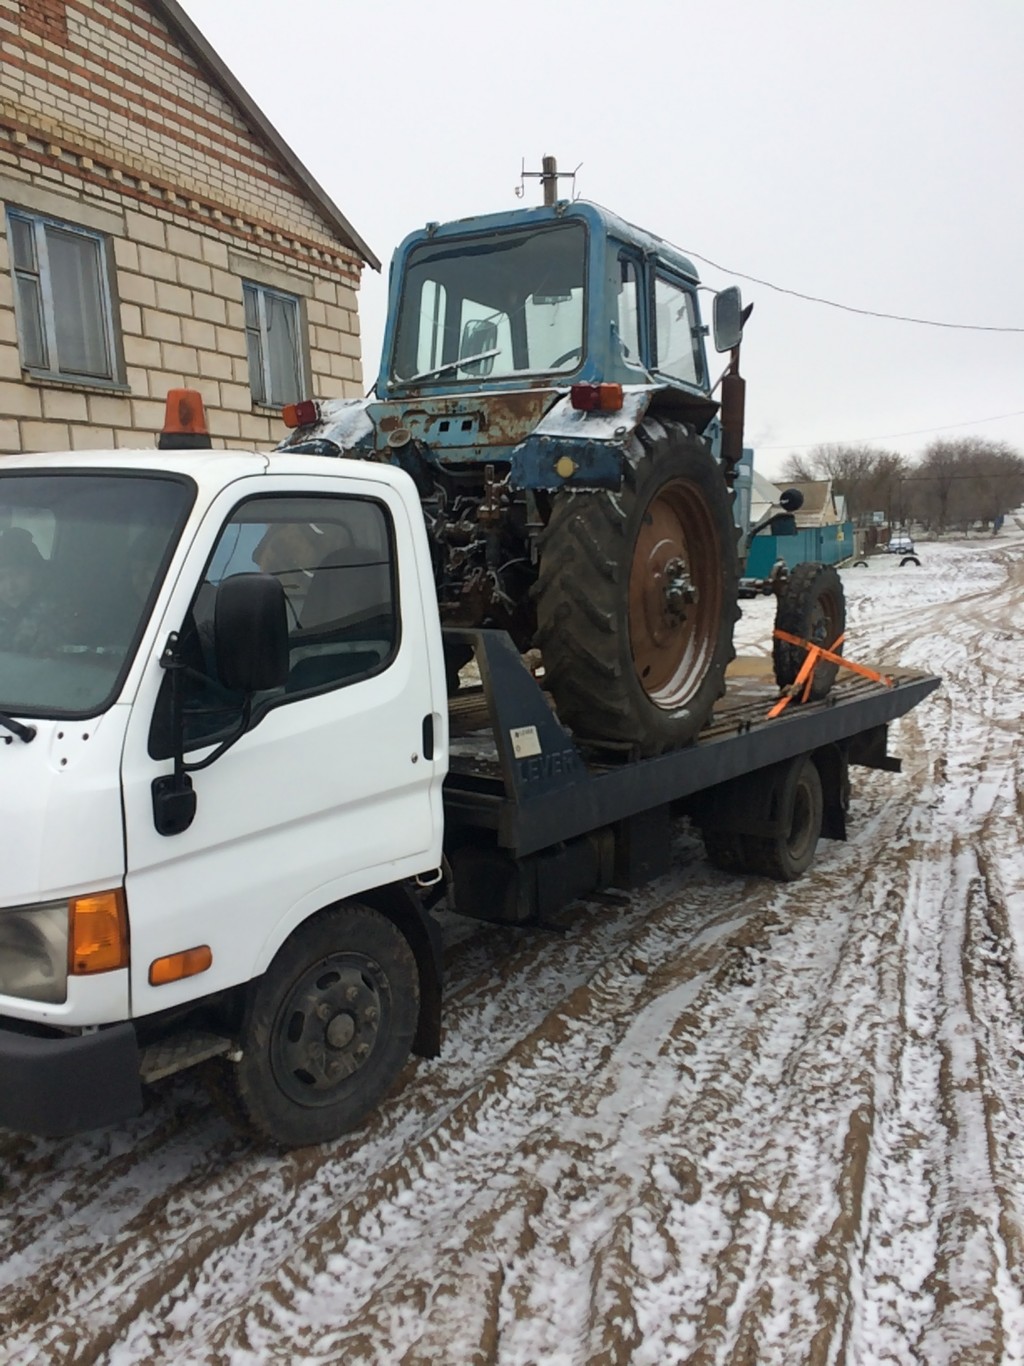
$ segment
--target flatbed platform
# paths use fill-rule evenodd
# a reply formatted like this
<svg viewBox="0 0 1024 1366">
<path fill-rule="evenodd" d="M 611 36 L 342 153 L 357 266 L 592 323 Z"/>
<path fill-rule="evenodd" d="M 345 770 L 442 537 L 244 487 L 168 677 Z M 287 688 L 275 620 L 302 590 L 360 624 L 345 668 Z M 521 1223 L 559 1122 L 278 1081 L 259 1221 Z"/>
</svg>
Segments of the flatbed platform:
<svg viewBox="0 0 1024 1366">
<path fill-rule="evenodd" d="M 482 681 L 478 688 L 461 689 L 450 702 L 450 766 L 445 788 L 446 819 L 453 827 L 477 827 L 496 831 L 498 844 L 520 857 L 824 746 L 841 745 L 849 762 L 897 771 L 900 763 L 886 753 L 886 727 L 941 685 L 938 677 L 904 670 L 887 670 L 891 686 L 852 675 L 840 676 L 829 695 L 819 703 L 792 704 L 772 721 L 766 716 L 779 695 L 769 673 L 758 677 L 741 670 L 728 681 L 727 691 L 694 745 L 653 758 L 641 759 L 604 754 L 576 742 L 560 722 L 505 633 L 483 630 L 458 632 L 458 639 L 473 646 Z"/>
</svg>

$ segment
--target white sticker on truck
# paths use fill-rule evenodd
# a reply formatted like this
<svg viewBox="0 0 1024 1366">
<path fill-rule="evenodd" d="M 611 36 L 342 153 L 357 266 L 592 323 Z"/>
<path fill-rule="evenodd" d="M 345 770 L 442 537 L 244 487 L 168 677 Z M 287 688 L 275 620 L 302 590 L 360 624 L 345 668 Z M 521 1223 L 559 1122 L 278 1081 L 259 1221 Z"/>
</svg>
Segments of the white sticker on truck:
<svg viewBox="0 0 1024 1366">
<path fill-rule="evenodd" d="M 540 755 L 542 751 L 536 726 L 524 726 L 526 727 L 510 728 L 510 736 L 512 743 L 514 756 L 518 759 L 524 759 Z"/>
</svg>

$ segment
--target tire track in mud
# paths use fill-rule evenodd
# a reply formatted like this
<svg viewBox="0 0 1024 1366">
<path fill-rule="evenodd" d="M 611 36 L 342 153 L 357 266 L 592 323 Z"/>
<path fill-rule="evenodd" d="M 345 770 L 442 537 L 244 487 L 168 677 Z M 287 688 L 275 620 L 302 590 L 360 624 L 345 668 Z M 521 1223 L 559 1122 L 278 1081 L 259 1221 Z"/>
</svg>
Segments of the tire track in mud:
<svg viewBox="0 0 1024 1366">
<path fill-rule="evenodd" d="M 315 1236 L 325 1244 L 313 1267 L 290 1275 L 285 1284 L 277 1280 L 264 1287 L 257 1301 L 272 1308 L 256 1316 L 259 1321 L 255 1326 L 249 1321 L 226 1339 L 217 1337 L 209 1345 L 214 1357 L 226 1352 L 237 1353 L 248 1343 L 255 1350 L 254 1360 L 271 1351 L 271 1344 L 284 1338 L 287 1344 L 282 1351 L 282 1360 L 291 1352 L 306 1355 L 343 1349 L 353 1359 L 374 1360 L 373 1353 L 360 1354 L 370 1340 L 376 1344 L 375 1350 L 382 1350 L 387 1342 L 402 1342 L 402 1337 L 393 1321 L 393 1302 L 396 1294 L 403 1305 L 409 1300 L 425 1304 L 430 1298 L 430 1289 L 439 1277 L 444 1280 L 446 1258 L 444 1249 L 438 1249 L 431 1241 L 430 1233 L 418 1227 L 418 1237 L 410 1237 L 406 1228 L 396 1247 L 388 1246 L 385 1266 L 374 1279 L 374 1286 L 365 1303 L 334 1308 L 332 1317 L 348 1322 L 351 1331 L 339 1339 L 333 1329 L 329 1341 L 311 1341 L 302 1336 L 289 1337 L 287 1327 L 294 1319 L 296 1299 L 303 1305 L 304 1286 L 311 1299 L 316 1295 L 308 1289 L 325 1276 L 330 1276 L 330 1250 L 342 1237 L 344 1230 L 332 1223 Z M 494 1105 L 505 1114 L 511 1107 L 499 1103 L 510 1084 L 508 1078 L 514 1071 L 530 1075 L 537 1084 L 536 1070 L 544 1074 L 541 1079 L 550 1091 L 552 1085 L 550 1060 L 545 1052 L 560 1040 L 565 1047 L 569 1038 L 601 1039 L 601 1027 L 622 1010 L 622 974 L 635 975 L 629 965 L 612 971 L 607 984 L 595 983 L 578 989 L 577 994 L 585 993 L 589 1004 L 584 1012 L 576 999 L 543 1025 L 532 1042 L 541 1055 L 535 1068 L 529 1062 L 530 1041 L 515 1053 L 478 1096 L 467 1102 L 462 1109 L 468 1112 L 468 1119 L 461 1114 L 455 1126 L 446 1126 L 443 1136 L 444 1161 L 450 1165 L 461 1144 L 479 1144 L 479 1113 Z M 545 1206 L 549 1213 L 540 1223 L 546 1231 L 544 1237 L 534 1236 L 544 1259 L 556 1257 L 561 1228 L 572 1227 L 571 1211 L 578 1199 L 562 1198 L 561 1181 L 567 1170 L 570 1194 L 580 1185 L 573 1173 L 593 1168 L 596 1162 L 599 1170 L 607 1165 L 589 1142 L 581 1145 L 578 1141 L 566 1148 L 561 1135 L 551 1136 L 551 1117 L 563 1114 L 566 1108 L 566 1087 L 579 1082 L 581 1069 L 575 1067 L 567 1083 L 567 1067 L 556 1068 L 555 1100 L 537 1121 L 536 1084 L 530 1087 L 534 1105 L 525 1114 L 529 1144 L 528 1156 L 514 1200 L 517 1207 L 537 1192 L 535 1165 L 541 1163 Z M 429 1140 L 428 1165 L 431 1185 L 469 1189 L 466 1210 L 439 1207 L 421 1192 L 419 1187 L 427 1182 L 410 1176 L 407 1167 L 400 1167 L 399 1176 L 404 1172 L 405 1185 L 400 1187 L 406 1196 L 409 1182 L 415 1191 L 416 1200 L 424 1206 L 421 1220 L 438 1227 L 450 1238 L 453 1225 L 457 1228 L 465 1224 L 478 1227 L 483 1216 L 473 1203 L 479 1200 L 479 1160 L 473 1163 L 473 1180 L 468 1182 L 448 1172 L 438 1175 L 434 1169 L 442 1159 L 435 1154 L 435 1140 Z M 601 1298 L 624 1299 L 621 1270 L 629 1262 L 625 1250 L 613 1240 L 596 1244 L 593 1265 L 586 1268 L 586 1280 L 598 1276 L 595 1293 Z M 389 1172 L 386 1183 L 389 1199 L 382 1202 L 376 1181 L 367 1193 L 364 1206 L 347 1210 L 345 1227 L 351 1244 L 353 1223 L 358 1241 L 359 1221 L 373 1216 L 376 1232 L 373 1244 L 378 1247 L 382 1229 L 388 1226 L 391 1216 L 390 1201 L 401 1207 L 403 1200 L 391 1193 L 390 1184 L 396 1177 Z M 512 1166 L 521 1167 L 522 1144 L 515 1143 L 516 1132 L 510 1133 L 507 1117 L 500 1127 L 500 1141 L 496 1151 L 484 1144 L 485 1150 L 507 1178 L 509 1151 L 513 1153 Z M 666 996 L 665 983 L 652 976 L 643 992 L 655 1003 Z M 412 1267 L 407 1266 L 404 1250 L 410 1246 L 419 1248 L 424 1237 L 431 1249 L 427 1258 L 416 1256 Z M 670 977 L 677 971 L 673 963 L 678 957 L 678 944 L 670 938 L 660 952 L 671 966 Z M 449 1252 L 448 1260 L 454 1259 L 450 1274 L 464 1261 L 464 1252 L 460 1241 L 455 1239 L 456 1253 Z M 540 1278 L 531 1272 L 520 1277 L 533 1294 Z M 712 999 L 722 988 L 721 982 L 716 980 L 701 992 L 701 1001 L 709 992 Z M 542 1357 L 529 1359 L 558 1359 L 543 1354 L 557 1348 L 557 1341 L 541 1344 Z M 573 1122 L 574 1128 L 594 1107 L 586 1102 Z M 484 1263 L 490 1266 L 486 1283 L 494 1288 L 493 1256 Z M 636 951 L 649 952 L 654 946 L 646 935 Z M 157 1344 L 149 1338 L 142 1354 L 148 1359 Z M 725 952 L 726 959 L 735 958 L 733 934 Z M 407 1275 L 405 1279 L 400 1278 L 393 1267 L 396 1257 Z M 408 1360 L 426 1359 L 413 1344 Z M 505 1275 L 505 1286 L 515 1285 L 516 1277 L 514 1272 Z M 425 1330 L 429 1337 L 431 1324 L 439 1331 L 432 1316 L 428 1315 Z M 679 1001 L 673 1001 L 667 1018 L 672 1018 L 678 1011 Z M 735 962 L 722 969 L 726 976 L 735 971 Z M 500 1207 L 496 1219 L 507 1218 L 507 1208 Z M 564 1323 L 559 1315 L 557 1340 L 564 1331 Z M 693 1007 L 694 1016 L 699 1021 L 702 1008 L 699 1004 Z M 777 894 L 773 887 L 764 892 L 771 901 Z M 614 1184 L 615 1174 L 613 1169 L 604 1173 Z M 678 918 L 680 914 L 677 907 L 667 913 Z M 595 1268 L 599 1261 L 605 1269 L 599 1275 Z M 616 1280 L 608 1268 L 619 1268 Z M 133 1359 L 138 1359 L 139 1347 L 133 1347 Z M 272 1315 L 270 1323 L 264 1322 L 267 1311 Z M 514 1341 L 509 1349 L 516 1360 Z M 483 1202 L 489 1207 L 491 1202 L 489 1194 Z M 280 1305 L 293 1306 L 286 1313 Z M 602 1049 L 610 1047 L 607 1037 Z M 496 1325 L 491 1324 L 489 1331 L 492 1335 Z M 677 1063 L 672 1061 L 673 1076 Z M 591 1340 L 588 1351 L 596 1346 Z M 568 1274 L 562 1266 L 561 1276 Z M 507 1257 L 499 1259 L 504 1266 Z"/>
<path fill-rule="evenodd" d="M 977 914 L 998 919 L 1003 965 L 1001 985 L 1020 984 L 1020 963 L 1007 973 L 1006 954 L 1012 955 L 1005 900 L 990 886 L 979 896 L 979 873 L 993 830 L 1016 823 L 1016 842 L 1022 833 L 1016 797 L 1020 758 L 1005 741 L 1019 711 L 1011 658 L 991 648 L 994 623 L 1004 628 L 1021 602 L 1021 564 L 1011 562 L 1004 590 L 994 595 L 995 611 L 966 610 L 963 598 L 943 622 L 945 633 L 961 641 L 965 663 L 953 668 L 936 705 L 906 717 L 913 752 L 926 756 L 931 770 L 910 847 L 901 854 L 910 876 L 900 977 L 901 1020 L 894 1069 L 903 1082 L 879 1131 L 873 1165 L 878 1189 L 865 1239 L 873 1246 L 856 1346 L 860 1355 L 888 1343 L 895 1353 L 909 1341 L 918 1359 L 943 1360 L 953 1349 L 963 1361 L 1017 1360 L 1007 1344 L 1020 1341 L 1021 1298 L 1009 1272 L 1019 1259 L 1019 1207 L 1008 1196 L 1020 1183 L 1007 1178 L 1007 1142 L 992 1135 L 992 1115 L 1003 1114 L 1006 1096 L 1020 1100 L 1020 1076 L 1002 1076 L 995 1085 L 989 1074 L 1000 1050 L 981 1028 L 972 1002 L 983 957 L 977 950 Z M 1020 1038 L 1019 1017 L 1003 1005 L 1001 1028 Z M 916 1335 L 907 1323 L 908 1303 L 918 1309 Z M 931 1240 L 930 1256 L 922 1256 L 921 1243 Z M 934 644 L 917 636 L 917 649 Z"/>
<path fill-rule="evenodd" d="M 904 776 L 863 775 L 851 817 L 851 844 L 824 846 L 816 870 L 793 889 L 727 877 L 691 864 L 627 908 L 585 910 L 561 942 L 488 931 L 456 948 L 443 1059 L 409 1066 L 404 1087 L 359 1135 L 327 1148 L 277 1159 L 236 1137 L 186 1081 L 173 1082 L 135 1126 L 74 1144 L 0 1143 L 9 1171 L 0 1217 L 20 1242 L 0 1302 L 7 1333 L 0 1361 L 295 1361 L 621 1362 L 868 1361 L 883 1343 L 895 1359 L 991 1361 L 1021 1342 L 1019 1148 L 1021 962 L 1008 929 L 1023 827 L 1013 650 L 991 640 L 1020 607 L 1022 565 L 1012 557 L 1001 585 L 895 614 L 882 605 L 857 657 L 892 651 L 948 673 L 945 689 L 902 722 L 896 748 L 911 756 Z M 87 1342 L 75 1336 L 88 1319 L 97 1326 Z"/>
<path fill-rule="evenodd" d="M 426 1074 L 425 1085 L 406 1087 L 363 1132 L 326 1153 L 320 1150 L 273 1160 L 239 1141 L 222 1123 L 210 1126 L 223 1137 L 223 1150 L 133 1212 L 111 1242 L 97 1250 L 88 1227 L 92 1207 L 82 1204 L 77 1238 L 60 1227 L 60 1251 L 0 1298 L 0 1312 L 11 1326 L 23 1321 L 36 1341 L 39 1318 L 74 1323 L 78 1305 L 88 1300 L 97 1327 L 92 1346 L 54 1339 L 55 1359 L 88 1360 L 91 1349 L 112 1341 L 137 1312 L 201 1273 L 198 1269 L 216 1262 L 218 1247 L 237 1257 L 239 1242 L 258 1242 L 262 1223 L 285 1224 L 290 1207 L 313 1188 L 324 1200 L 344 1199 L 349 1187 L 372 1177 L 373 1164 L 383 1165 L 423 1133 L 428 1133 L 520 1038 L 524 987 L 535 980 L 539 965 L 548 971 L 547 995 L 557 1002 L 564 994 L 564 981 L 587 976 L 605 955 L 619 951 L 644 916 L 637 906 L 609 925 L 607 911 L 594 912 L 573 941 L 536 940 L 510 962 L 503 954 L 479 980 L 455 985 L 448 1023 L 449 1034 L 464 1044 L 449 1049 L 446 1063 L 414 1066 Z M 107 1335 L 101 1332 L 103 1288 L 122 1275 Z M 200 1248 L 193 1243 L 193 1224 L 215 1215 Z M 533 988 L 534 1012 L 542 1016 L 547 1005 Z M 270 1257 L 287 1254 L 287 1243 L 275 1249 L 272 1239 Z M 142 1272 L 133 1276 L 126 1264 L 142 1262 Z M 289 1234 L 301 1243 L 301 1221 Z M 220 1209 L 233 1209 L 230 1218 L 216 1217 Z M 495 1021 L 503 1019 L 505 1032 L 496 1030 Z M 468 955 L 480 954 L 474 944 Z"/>
</svg>

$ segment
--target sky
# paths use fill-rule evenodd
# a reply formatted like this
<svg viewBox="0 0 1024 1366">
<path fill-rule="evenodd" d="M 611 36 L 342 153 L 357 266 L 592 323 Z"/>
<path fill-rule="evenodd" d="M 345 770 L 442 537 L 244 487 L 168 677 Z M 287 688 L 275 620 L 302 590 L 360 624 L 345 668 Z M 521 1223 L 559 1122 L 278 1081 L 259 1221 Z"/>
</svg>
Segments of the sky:
<svg viewBox="0 0 1024 1366">
<path fill-rule="evenodd" d="M 386 307 L 387 261 L 405 234 L 424 224 L 540 202 L 539 181 L 526 180 L 524 199 L 517 199 L 521 167 L 538 171 L 544 154 L 578 174 L 561 192 L 598 202 L 692 254 L 706 284 L 738 283 L 754 310 L 745 335 L 742 367 L 747 379 L 747 437 L 765 474 L 778 473 L 785 456 L 827 442 L 862 443 L 918 457 L 931 440 L 974 436 L 1006 442 L 1024 454 L 1024 273 L 1021 262 L 1024 215 L 1024 4 L 1019 0 L 703 0 L 633 0 L 520 0 L 505 6 L 445 0 L 183 0 L 184 8 L 385 267 L 364 273 L 360 304 L 365 384 L 376 375 Z M 771 285 L 857 308 L 958 325 L 940 328 L 858 315 L 781 293 Z"/>
</svg>

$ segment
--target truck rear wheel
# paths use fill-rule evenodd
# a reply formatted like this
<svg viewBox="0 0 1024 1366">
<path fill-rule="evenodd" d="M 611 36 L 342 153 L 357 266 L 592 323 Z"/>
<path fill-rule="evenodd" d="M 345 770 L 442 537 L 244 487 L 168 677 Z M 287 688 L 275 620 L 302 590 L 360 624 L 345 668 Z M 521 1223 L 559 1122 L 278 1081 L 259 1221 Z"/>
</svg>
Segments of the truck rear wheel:
<svg viewBox="0 0 1024 1366">
<path fill-rule="evenodd" d="M 251 1127 L 277 1144 L 292 1147 L 328 1141 L 353 1128 L 384 1096 L 409 1057 L 419 1015 L 419 979 L 412 949 L 396 926 L 379 912 L 359 905 L 348 905 L 321 913 L 287 939 L 256 988 L 241 1036 L 242 1056 L 235 1073 L 238 1098 Z"/>
<path fill-rule="evenodd" d="M 732 634 L 738 610 L 738 561 L 730 495 L 719 467 L 701 438 L 679 423 L 667 422 L 642 427 L 637 433 L 642 452 L 635 464 L 627 460 L 621 492 L 567 492 L 556 496 L 543 540 L 537 588 L 538 635 L 548 684 L 562 720 L 583 740 L 630 745 L 639 755 L 653 755 L 692 742 L 724 691 L 726 666 L 733 657 Z"/>
<path fill-rule="evenodd" d="M 817 766 L 810 755 L 804 755 L 765 771 L 750 775 L 750 782 L 769 780 L 772 784 L 767 805 L 778 828 L 775 835 L 749 834 L 743 831 L 708 829 L 703 834 L 708 861 L 723 871 L 769 877 L 781 881 L 794 881 L 810 867 L 821 835 L 824 813 L 823 785 Z"/>
<path fill-rule="evenodd" d="M 777 603 L 775 627 L 814 644 L 831 647 L 845 631 L 845 595 L 840 577 L 833 566 L 805 561 L 797 565 L 789 576 Z M 803 647 L 775 639 L 773 643 L 773 661 L 776 682 L 781 689 L 794 683 L 808 653 Z M 819 661 L 815 669 L 808 700 L 819 700 L 827 695 L 834 684 L 839 668 L 837 664 Z"/>
</svg>

